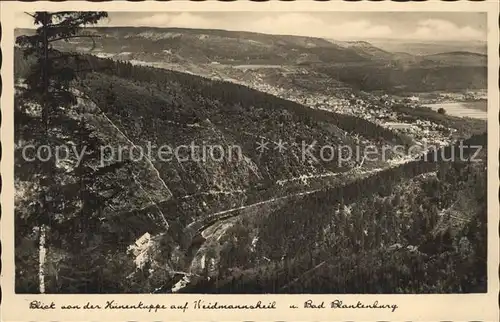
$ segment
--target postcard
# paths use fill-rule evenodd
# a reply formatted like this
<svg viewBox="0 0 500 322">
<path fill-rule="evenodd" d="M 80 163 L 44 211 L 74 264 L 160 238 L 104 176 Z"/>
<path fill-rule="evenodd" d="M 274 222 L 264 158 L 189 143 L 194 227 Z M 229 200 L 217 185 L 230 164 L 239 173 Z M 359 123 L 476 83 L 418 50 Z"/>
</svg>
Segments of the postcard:
<svg viewBox="0 0 500 322">
<path fill-rule="evenodd" d="M 1 2 L 2 91 L 1 96 L 1 163 L 2 321 L 371 321 L 498 321 L 499 211 L 498 191 L 499 109 L 498 1 L 415 2 L 285 1 L 253 2 L 245 1 L 41 2 Z"/>
</svg>

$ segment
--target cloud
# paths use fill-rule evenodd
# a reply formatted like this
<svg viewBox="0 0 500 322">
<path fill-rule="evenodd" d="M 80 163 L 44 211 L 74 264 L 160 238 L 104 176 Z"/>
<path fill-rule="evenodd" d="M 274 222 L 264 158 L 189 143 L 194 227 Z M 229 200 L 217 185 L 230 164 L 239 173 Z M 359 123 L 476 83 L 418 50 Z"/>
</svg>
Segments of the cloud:
<svg viewBox="0 0 500 322">
<path fill-rule="evenodd" d="M 149 16 L 136 19 L 131 19 L 130 23 L 134 26 L 168 27 L 195 28 L 215 28 L 217 24 L 213 19 L 208 19 L 200 15 L 195 14 L 187 12 L 182 13 L 160 13 Z"/>
<path fill-rule="evenodd" d="M 349 22 L 332 27 L 332 33 L 334 36 L 334 38 L 380 38 L 389 37 L 394 35 L 392 28 L 386 25 L 377 25 L 372 23 L 367 20 L 361 20 L 359 21 L 355 21 Z"/>
<path fill-rule="evenodd" d="M 254 21 L 249 25 L 254 31 L 261 32 L 287 34 L 305 36 L 311 36 L 342 39 L 343 38 L 382 37 L 391 35 L 392 31 L 389 26 L 381 25 L 375 25 L 367 20 L 359 20 L 346 22 L 341 24 L 326 21 L 312 16 L 308 14 L 300 14 L 294 13 L 292 14 L 282 14 L 276 17 L 269 17 Z"/>
<path fill-rule="evenodd" d="M 133 18 L 117 22 L 121 25 L 168 27 L 174 27 L 239 30 L 276 34 L 282 34 L 331 38 L 336 39 L 361 39 L 384 38 L 432 40 L 484 40 L 486 36 L 486 31 L 468 26 L 460 26 L 450 21 L 443 19 L 429 19 L 413 21 L 405 24 L 390 22 L 373 22 L 370 18 L 345 20 L 340 21 L 332 16 L 331 20 L 325 19 L 325 17 L 308 13 L 269 13 L 261 16 L 251 15 L 243 13 L 235 13 L 222 19 L 220 16 L 215 16 L 204 13 L 158 13 L 148 17 Z"/>
<path fill-rule="evenodd" d="M 469 26 L 460 27 L 450 21 L 437 19 L 426 19 L 428 20 L 418 21 L 415 33 L 408 35 L 408 38 L 417 39 L 446 40 L 486 40 L 486 32 L 484 32 Z"/>
<path fill-rule="evenodd" d="M 385 25 L 376 25 L 367 20 L 358 20 L 341 23 L 330 22 L 310 14 L 300 13 L 284 13 L 269 14 L 259 17 L 254 16 L 250 17 L 241 13 L 236 13 L 233 19 L 217 19 L 206 15 L 194 13 L 182 13 L 178 14 L 166 13 L 158 13 L 148 17 L 143 17 L 126 21 L 115 21 L 111 20 L 110 25 L 123 25 L 123 23 L 136 26 L 173 27 L 177 27 L 211 29 L 242 30 L 265 33 L 320 37 L 339 38 L 389 37 L 393 32 L 390 27 Z"/>
</svg>

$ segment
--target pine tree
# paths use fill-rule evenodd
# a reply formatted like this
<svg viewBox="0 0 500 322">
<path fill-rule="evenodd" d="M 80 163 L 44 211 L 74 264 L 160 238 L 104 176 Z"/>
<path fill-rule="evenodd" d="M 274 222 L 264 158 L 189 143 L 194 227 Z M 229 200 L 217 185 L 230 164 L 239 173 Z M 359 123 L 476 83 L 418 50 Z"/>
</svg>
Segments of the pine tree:
<svg viewBox="0 0 500 322">
<path fill-rule="evenodd" d="M 76 143 L 80 150 L 85 147 L 88 153 L 78 165 L 72 164 L 69 172 L 52 158 L 45 161 L 36 160 L 30 162 L 19 157 L 19 150 L 16 156 L 16 178 L 38 181 L 37 190 L 25 204 L 21 216 L 16 216 L 16 234 L 29 234 L 28 228 L 33 226 L 38 233 L 39 245 L 39 293 L 46 292 L 46 259 L 48 247 L 58 245 L 74 252 L 75 259 L 82 260 L 78 255 L 91 254 L 90 249 L 95 246 L 91 233 L 102 218 L 102 211 L 107 200 L 101 192 L 103 178 L 125 164 L 119 163 L 99 168 L 92 163 L 96 158 L 100 141 L 84 123 L 80 111 L 76 109 L 78 97 L 82 94 L 72 88 L 80 75 L 93 70 L 92 65 L 82 59 L 81 55 L 62 52 L 54 49 L 53 45 L 58 42 L 78 38 L 87 37 L 93 40 L 94 36 L 83 33 L 84 27 L 95 23 L 107 16 L 107 12 L 37 12 L 30 15 L 38 27 L 34 35 L 18 37 L 16 41 L 26 57 L 30 58 L 32 63 L 15 103 L 16 131 L 18 141 L 34 143 L 52 148 Z M 102 282 L 96 271 L 85 273 L 84 280 L 92 282 L 92 278 Z M 93 264 L 103 262 L 105 254 L 87 262 Z M 38 113 L 33 114 L 28 110 L 34 106 Z M 75 114 L 80 115 L 79 119 L 71 117 Z M 84 265 L 87 270 L 93 266 Z M 73 277 L 79 275 L 75 271 Z M 88 282 L 83 287 L 88 288 Z M 79 242 L 72 242 L 73 238 Z"/>
</svg>

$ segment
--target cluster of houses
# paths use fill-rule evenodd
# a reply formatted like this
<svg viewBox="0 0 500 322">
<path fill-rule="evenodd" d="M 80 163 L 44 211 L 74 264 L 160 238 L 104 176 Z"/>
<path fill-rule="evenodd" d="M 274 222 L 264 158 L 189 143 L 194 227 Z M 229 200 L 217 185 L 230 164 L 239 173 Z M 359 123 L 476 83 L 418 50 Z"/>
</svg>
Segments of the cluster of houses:
<svg viewBox="0 0 500 322">
<path fill-rule="evenodd" d="M 420 120 L 410 123 L 405 122 L 401 120 L 401 115 L 392 108 L 397 104 L 415 108 L 421 104 L 419 96 L 411 96 L 403 98 L 395 98 L 386 94 L 379 96 L 366 93 L 362 93 L 358 96 L 351 92 L 345 91 L 340 91 L 336 92 L 336 96 L 331 95 L 311 94 L 306 93 L 295 90 L 286 90 L 263 83 L 257 84 L 247 84 L 247 86 L 251 85 L 256 89 L 299 103 L 314 109 L 321 109 L 343 114 L 351 115 L 362 118 L 412 137 L 417 144 L 430 144 L 440 146 L 446 145 L 450 143 L 453 130 L 427 120 Z"/>
<path fill-rule="evenodd" d="M 260 78 L 256 79 L 251 78 L 244 81 L 233 81 L 257 90 L 264 92 L 316 109 L 321 109 L 333 112 L 355 116 L 408 135 L 418 144 L 432 144 L 442 146 L 450 143 L 453 130 L 432 122 L 423 120 L 410 123 L 403 121 L 400 114 L 393 108 L 397 105 L 414 108 L 435 100 L 437 102 L 448 100 L 460 101 L 466 98 L 473 99 L 480 99 L 487 94 L 480 92 L 454 93 L 435 93 L 425 98 L 415 95 L 400 97 L 383 94 L 379 95 L 363 92 L 354 94 L 351 90 L 344 88 L 336 88 L 331 90 L 334 95 L 309 92 L 295 88 L 284 88 L 268 84 Z"/>
</svg>

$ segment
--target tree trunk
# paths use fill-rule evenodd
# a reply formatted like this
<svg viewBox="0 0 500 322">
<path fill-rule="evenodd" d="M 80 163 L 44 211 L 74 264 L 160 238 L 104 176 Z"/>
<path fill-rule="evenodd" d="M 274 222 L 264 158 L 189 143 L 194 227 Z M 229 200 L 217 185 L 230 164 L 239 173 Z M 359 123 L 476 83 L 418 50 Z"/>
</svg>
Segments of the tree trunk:
<svg viewBox="0 0 500 322">
<path fill-rule="evenodd" d="M 39 251 L 39 290 L 41 294 L 45 294 L 45 268 L 46 250 L 45 246 L 46 236 L 46 229 L 45 225 L 41 225 L 40 230 Z"/>
<path fill-rule="evenodd" d="M 48 68 L 49 64 L 48 49 L 48 37 L 47 32 L 49 20 L 49 13 L 44 13 L 42 21 L 43 29 L 43 40 L 42 44 L 43 48 L 42 75 L 44 90 L 42 104 L 42 120 L 45 134 L 42 142 L 45 146 L 49 141 L 47 140 L 49 133 L 49 106 L 48 102 L 49 88 Z M 45 265 L 47 249 L 46 248 L 46 231 L 48 228 L 44 223 L 40 227 L 39 254 L 39 289 L 41 294 L 45 293 Z M 41 184 L 43 203 L 41 216 L 49 216 L 50 212 L 48 198 L 48 189 L 50 174 L 50 164 L 46 163 L 44 176 L 42 176 Z"/>
</svg>

